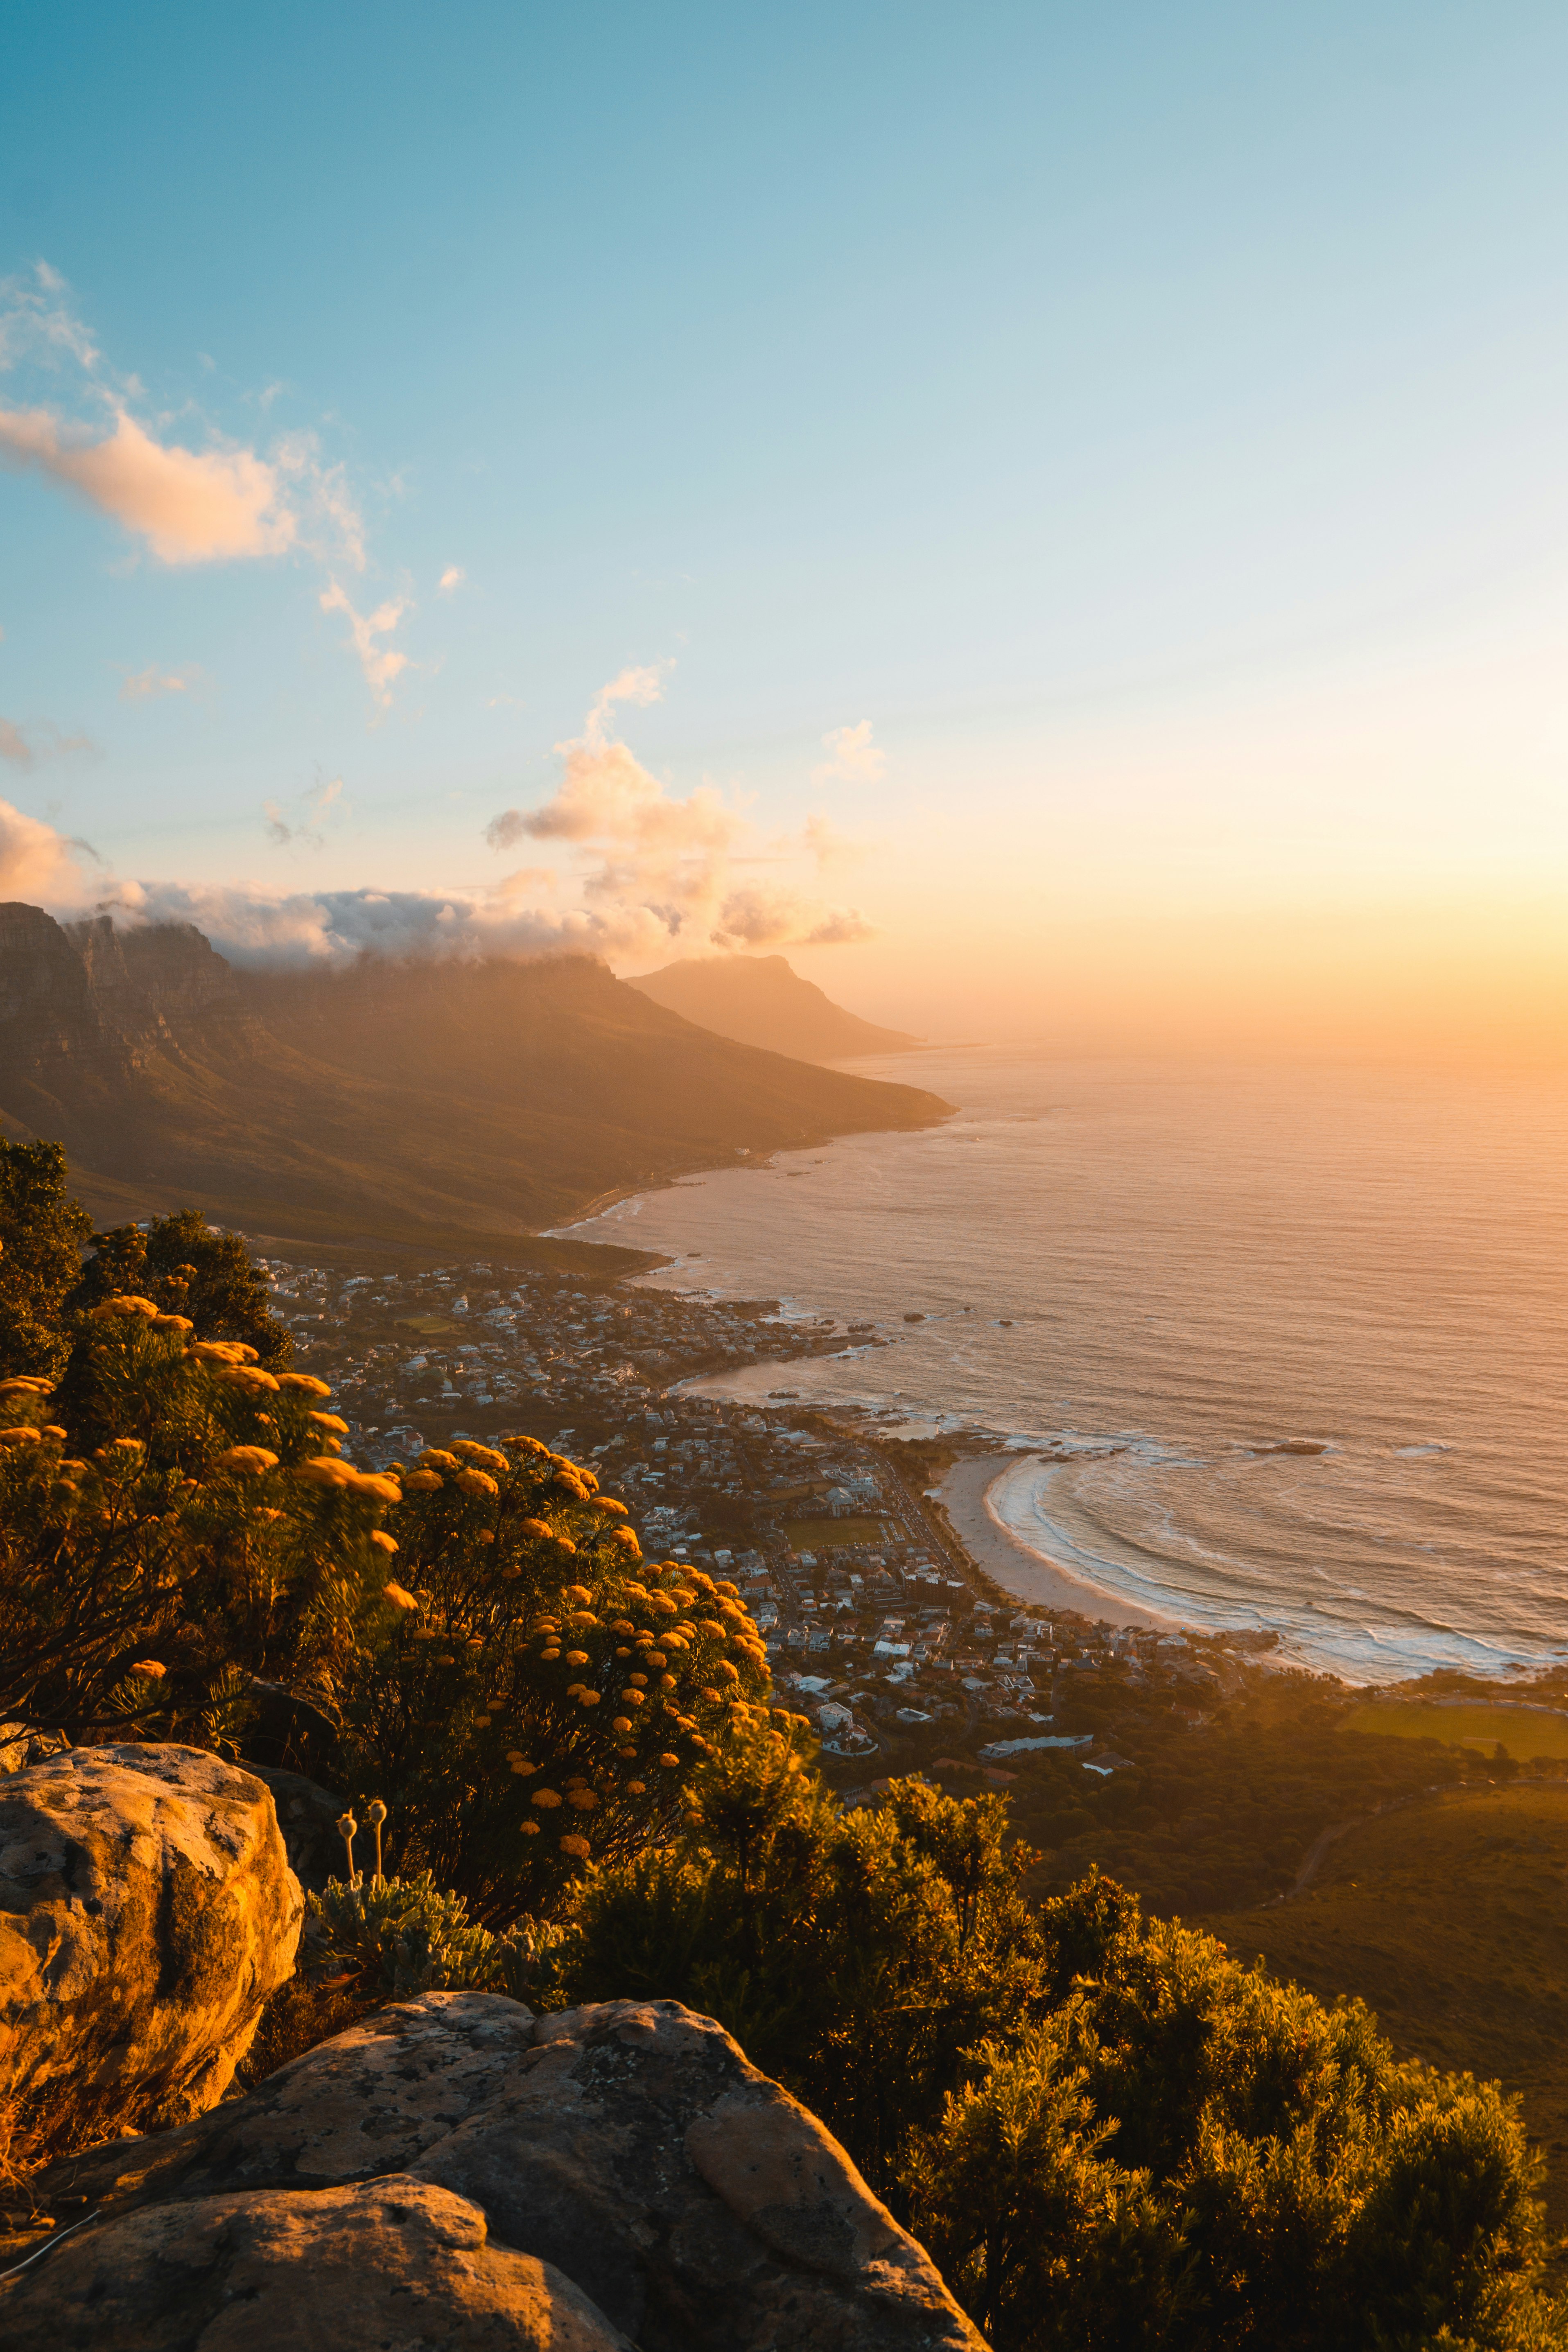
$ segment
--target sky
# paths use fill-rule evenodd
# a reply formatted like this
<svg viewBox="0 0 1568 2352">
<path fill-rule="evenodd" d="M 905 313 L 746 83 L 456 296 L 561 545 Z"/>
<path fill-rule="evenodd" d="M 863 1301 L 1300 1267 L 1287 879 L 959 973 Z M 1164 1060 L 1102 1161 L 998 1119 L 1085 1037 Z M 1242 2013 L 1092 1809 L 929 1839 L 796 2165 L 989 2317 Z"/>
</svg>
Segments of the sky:
<svg viewBox="0 0 1568 2352">
<path fill-rule="evenodd" d="M 1568 478 L 1565 474 L 1568 17 L 1544 5 L 971 6 L 430 5 L 115 8 L 65 1 L 12 17 L 0 95 L 0 895 L 197 923 L 239 961 L 586 947 L 629 973 L 696 953 L 778 951 L 858 1012 L 938 1037 L 1043 1036 L 1071 1051 L 1181 1049 L 1568 1057 Z"/>
</svg>

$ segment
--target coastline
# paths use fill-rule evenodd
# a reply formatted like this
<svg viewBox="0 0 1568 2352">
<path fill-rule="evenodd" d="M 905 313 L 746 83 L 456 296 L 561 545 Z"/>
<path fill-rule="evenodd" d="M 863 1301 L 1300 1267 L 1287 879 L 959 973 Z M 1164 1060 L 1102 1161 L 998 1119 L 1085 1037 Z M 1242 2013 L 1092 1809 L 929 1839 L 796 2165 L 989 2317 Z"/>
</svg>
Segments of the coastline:
<svg viewBox="0 0 1568 2352">
<path fill-rule="evenodd" d="M 1185 1630 L 1187 1620 L 1129 1604 L 1036 1552 L 1001 1522 L 987 1500 L 990 1488 L 1017 1455 L 988 1452 L 966 1456 L 947 1472 L 940 1489 L 940 1503 L 957 1539 L 974 1562 L 991 1579 L 1024 1602 L 1087 1617 L 1118 1628 L 1173 1632 Z"/>
</svg>

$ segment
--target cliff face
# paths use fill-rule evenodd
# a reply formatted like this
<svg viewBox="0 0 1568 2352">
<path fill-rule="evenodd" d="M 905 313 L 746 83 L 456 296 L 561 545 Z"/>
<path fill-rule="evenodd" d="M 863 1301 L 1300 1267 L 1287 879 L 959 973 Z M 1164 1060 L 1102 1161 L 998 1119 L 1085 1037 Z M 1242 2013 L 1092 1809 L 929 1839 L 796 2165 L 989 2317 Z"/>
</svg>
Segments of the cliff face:
<svg viewBox="0 0 1568 2352">
<path fill-rule="evenodd" d="M 62 927 L 36 907 L 0 905 L 0 1115 L 11 1126 L 63 1140 L 89 1203 L 120 1217 L 189 1204 L 239 1228 L 310 1240 L 522 1233 L 579 1213 L 592 1200 L 690 1169 L 865 1129 L 930 1124 L 949 1108 L 919 1090 L 877 1084 L 727 1041 L 658 1006 L 589 958 L 394 963 L 369 957 L 342 971 L 236 972 L 193 927 L 169 924 L 118 932 L 106 917 Z"/>
</svg>

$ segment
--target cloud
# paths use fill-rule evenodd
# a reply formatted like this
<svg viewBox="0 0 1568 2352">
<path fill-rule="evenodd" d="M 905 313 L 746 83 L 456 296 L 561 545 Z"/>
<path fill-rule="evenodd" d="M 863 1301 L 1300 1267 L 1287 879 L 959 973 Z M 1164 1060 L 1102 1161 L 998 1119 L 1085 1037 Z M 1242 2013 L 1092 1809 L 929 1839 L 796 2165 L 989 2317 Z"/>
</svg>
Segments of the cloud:
<svg viewBox="0 0 1568 2352">
<path fill-rule="evenodd" d="M 80 884 L 76 862 L 79 854 L 94 855 L 84 843 L 70 842 L 48 824 L 29 816 L 0 799 L 0 897 L 35 900 L 46 897 L 77 897 Z"/>
<path fill-rule="evenodd" d="M 836 781 L 866 785 L 880 782 L 885 772 L 886 754 L 872 743 L 873 722 L 864 719 L 854 725 L 846 725 L 831 731 L 821 740 L 830 757 L 812 771 L 814 781 L 819 782 Z"/>
<path fill-rule="evenodd" d="M 120 699 L 127 701 L 139 701 L 157 698 L 165 695 L 189 693 L 201 679 L 202 672 L 196 665 L 188 665 L 177 671 L 163 671 L 153 663 L 142 672 L 126 674 L 120 689 Z"/>
<path fill-rule="evenodd" d="M 455 565 L 449 565 L 442 572 L 437 585 L 437 593 L 444 595 L 449 595 L 464 583 L 467 575 L 462 568 Z"/>
<path fill-rule="evenodd" d="M 6 719 L 0 717 L 0 758 L 28 770 L 42 761 L 80 752 L 96 753 L 100 747 L 87 734 L 65 735 L 55 724 L 45 721 L 27 733 Z"/>
<path fill-rule="evenodd" d="M 581 735 L 555 746 L 563 768 L 557 790 L 536 809 L 504 809 L 485 828 L 485 840 L 499 854 L 529 839 L 563 844 L 573 859 L 582 898 L 607 952 L 667 952 L 671 938 L 729 949 L 847 941 L 869 936 L 868 928 L 855 909 L 823 907 L 809 892 L 782 878 L 765 886 L 745 877 L 742 870 L 759 862 L 746 813 L 707 782 L 676 797 L 608 728 L 609 714 L 617 704 L 648 705 L 663 698 L 664 666 L 623 671 L 594 698 Z M 840 850 L 824 819 L 814 818 L 802 835 L 772 843 L 766 862 L 823 868 Z"/>
<path fill-rule="evenodd" d="M 271 895 L 255 887 L 149 883 L 122 884 L 104 908 L 122 922 L 192 922 L 233 962 L 250 967 L 296 968 L 341 963 L 368 952 L 400 958 L 603 951 L 604 929 L 581 910 L 560 913 L 519 903 L 519 893 L 505 887 L 487 894 L 358 890 Z M 550 877 L 518 878 L 547 889 Z"/>
<path fill-rule="evenodd" d="M 286 818 L 277 801 L 269 800 L 263 803 L 263 814 L 268 838 L 275 845 L 321 847 L 327 821 L 334 811 L 342 815 L 349 812 L 343 798 L 344 783 L 341 777 L 321 782 L 302 795 L 297 804 L 304 813 L 291 822 Z"/>
<path fill-rule="evenodd" d="M 384 708 L 390 701 L 392 686 L 408 665 L 408 656 L 389 648 L 378 649 L 374 640 L 394 631 L 409 605 L 407 598 L 389 598 L 369 615 L 360 615 L 335 578 L 319 598 L 322 612 L 342 611 L 349 619 L 351 637 L 366 680 L 376 700 Z"/>
<path fill-rule="evenodd" d="M 274 555 L 288 548 L 296 535 L 296 518 L 282 501 L 279 471 L 247 448 L 215 449 L 203 453 L 153 440 L 123 407 L 118 410 L 113 433 L 99 440 L 46 410 L 0 410 L 0 456 L 19 468 L 31 467 L 72 490 L 144 540 L 159 561 L 171 565 Z"/>
</svg>

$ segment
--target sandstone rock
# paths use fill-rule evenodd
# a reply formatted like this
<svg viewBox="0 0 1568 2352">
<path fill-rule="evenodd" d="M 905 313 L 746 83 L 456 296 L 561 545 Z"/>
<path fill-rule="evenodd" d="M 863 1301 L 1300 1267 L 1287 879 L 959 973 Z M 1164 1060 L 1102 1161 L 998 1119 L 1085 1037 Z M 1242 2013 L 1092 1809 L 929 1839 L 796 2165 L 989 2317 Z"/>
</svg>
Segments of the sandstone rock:
<svg viewBox="0 0 1568 2352">
<path fill-rule="evenodd" d="M 396 2173 L 443 2189 L 485 2213 L 491 2242 L 554 2267 L 643 2352 L 977 2352 L 981 2343 L 924 2252 L 870 2193 L 844 2151 L 809 2112 L 753 2068 L 722 2028 L 672 2001 L 610 2001 L 535 2021 L 522 2006 L 489 1994 L 431 1994 L 387 2008 L 280 2071 L 251 2095 L 157 2140 L 100 2150 L 46 2177 L 39 2192 L 52 2203 L 83 2194 L 109 2210 L 170 2207 L 222 2192 L 332 2189 Z M 65 2273 L 84 2258 L 67 2242 L 47 2263 Z M 0 2337 L 9 2315 L 0 2284 Z"/>
<path fill-rule="evenodd" d="M 320 2192 L 285 2191 L 202 2199 L 143 2210 L 87 2229 L 0 2294 L 8 2352 L 345 2352 L 361 2346 L 434 2352 L 629 2352 L 626 2340 L 569 2281 L 536 2258 L 489 2243 L 483 2211 L 446 2190 L 395 2174 L 371 2183 Z"/>
<path fill-rule="evenodd" d="M 0 2085 L 43 2143 L 182 2121 L 210 2107 L 223 2095 L 270 1992 L 290 1974 L 303 1910 L 268 1790 L 252 1776 L 202 1751 L 178 1746 L 71 1749 L 0 1780 Z"/>
</svg>

